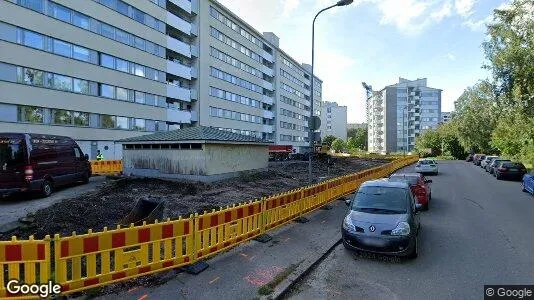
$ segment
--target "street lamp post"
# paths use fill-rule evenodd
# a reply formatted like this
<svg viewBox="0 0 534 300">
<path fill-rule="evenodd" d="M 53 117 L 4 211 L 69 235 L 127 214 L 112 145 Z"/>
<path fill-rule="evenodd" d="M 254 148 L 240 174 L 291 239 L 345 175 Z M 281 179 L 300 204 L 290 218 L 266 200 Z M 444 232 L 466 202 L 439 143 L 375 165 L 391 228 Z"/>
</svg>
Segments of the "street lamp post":
<svg viewBox="0 0 534 300">
<path fill-rule="evenodd" d="M 311 74 L 311 90 L 310 123 L 313 118 L 314 112 L 314 30 L 315 22 L 318 16 L 323 12 L 332 8 L 339 6 L 345 6 L 351 4 L 354 0 L 340 0 L 335 4 L 325 8 L 319 11 L 315 16 L 312 23 L 312 51 Z M 309 175 L 309 183 L 312 183 L 312 157 L 314 150 L 314 135 L 313 137 L 314 130 L 311 125 L 312 124 L 308 124 L 309 128 L 309 144 L 310 148 L 308 169 Z"/>
</svg>

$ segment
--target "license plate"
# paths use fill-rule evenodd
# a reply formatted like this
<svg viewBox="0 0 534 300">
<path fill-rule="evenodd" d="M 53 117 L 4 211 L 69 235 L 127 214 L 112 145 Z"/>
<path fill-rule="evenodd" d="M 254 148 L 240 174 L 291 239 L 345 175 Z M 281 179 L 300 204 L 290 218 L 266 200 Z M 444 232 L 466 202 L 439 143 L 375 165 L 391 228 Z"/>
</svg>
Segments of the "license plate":
<svg viewBox="0 0 534 300">
<path fill-rule="evenodd" d="M 519 171 L 517 170 L 519 169 L 512 169 L 514 168 L 510 169 L 510 171 L 515 172 Z"/>
<path fill-rule="evenodd" d="M 385 242 L 379 239 L 367 238 L 363 238 L 362 241 L 365 244 L 371 246 L 377 247 L 381 247 L 385 245 Z"/>
</svg>

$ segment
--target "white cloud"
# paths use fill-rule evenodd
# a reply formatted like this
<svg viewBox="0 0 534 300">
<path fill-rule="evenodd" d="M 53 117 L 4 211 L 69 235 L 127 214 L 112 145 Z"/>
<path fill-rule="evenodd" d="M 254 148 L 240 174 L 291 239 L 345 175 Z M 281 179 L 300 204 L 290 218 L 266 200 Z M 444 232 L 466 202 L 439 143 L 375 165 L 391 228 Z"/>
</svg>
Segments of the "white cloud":
<svg viewBox="0 0 534 300">
<path fill-rule="evenodd" d="M 447 0 L 449 1 L 445 1 L 443 5 L 439 10 L 432 12 L 430 16 L 433 20 L 437 22 L 441 22 L 444 18 L 449 17 L 452 15 L 452 0 Z"/>
<path fill-rule="evenodd" d="M 455 0 L 455 8 L 458 14 L 463 17 L 468 17 L 472 15 L 474 13 L 473 8 L 477 0 Z"/>
<path fill-rule="evenodd" d="M 466 26 L 472 30 L 482 32 L 486 31 L 486 25 L 490 23 L 493 19 L 493 14 L 489 14 L 486 18 L 479 20 L 468 19 L 462 23 L 464 24 L 462 25 Z"/>
<path fill-rule="evenodd" d="M 451 53 L 447 53 L 446 57 L 450 60 L 453 61 L 457 60 L 456 59 L 456 57 Z"/>
<path fill-rule="evenodd" d="M 288 17 L 291 13 L 294 10 L 299 6 L 300 2 L 300 0 L 282 0 L 283 14 L 284 17 Z"/>
</svg>

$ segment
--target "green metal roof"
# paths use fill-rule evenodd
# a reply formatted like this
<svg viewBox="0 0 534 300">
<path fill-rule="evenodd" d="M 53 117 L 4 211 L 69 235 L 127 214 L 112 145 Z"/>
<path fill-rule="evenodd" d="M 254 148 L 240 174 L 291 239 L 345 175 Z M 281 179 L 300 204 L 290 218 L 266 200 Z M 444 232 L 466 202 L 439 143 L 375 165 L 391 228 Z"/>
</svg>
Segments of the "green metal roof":
<svg viewBox="0 0 534 300">
<path fill-rule="evenodd" d="M 124 139 L 117 141 L 126 143 L 131 142 L 168 142 L 191 141 L 210 141 L 234 143 L 238 142 L 249 143 L 260 143 L 269 144 L 267 141 L 250 136 L 243 135 L 205 126 L 197 126 L 165 132 L 161 132 L 129 138 Z"/>
</svg>

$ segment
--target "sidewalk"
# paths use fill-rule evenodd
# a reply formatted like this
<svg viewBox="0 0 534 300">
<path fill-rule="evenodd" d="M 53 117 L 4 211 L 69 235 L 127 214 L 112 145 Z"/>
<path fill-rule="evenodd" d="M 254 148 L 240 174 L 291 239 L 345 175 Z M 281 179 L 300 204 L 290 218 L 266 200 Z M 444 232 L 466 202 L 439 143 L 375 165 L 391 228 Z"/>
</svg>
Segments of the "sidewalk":
<svg viewBox="0 0 534 300">
<path fill-rule="evenodd" d="M 343 201 L 334 201 L 331 210 L 318 210 L 307 216 L 309 223 L 291 223 L 277 230 L 270 233 L 273 239 L 267 243 L 251 241 L 235 248 L 226 253 L 218 255 L 207 261 L 209 268 L 197 275 L 193 275 L 183 272 L 175 273 L 174 278 L 160 286 L 154 287 L 134 287 L 119 294 L 113 294 L 102 296 L 98 299 L 179 299 L 253 299 L 262 296 L 257 292 L 262 286 L 270 282 L 276 276 L 285 270 L 292 271 L 300 265 L 308 265 L 324 254 L 341 238 L 340 231 L 340 226 L 347 209 Z"/>
</svg>

